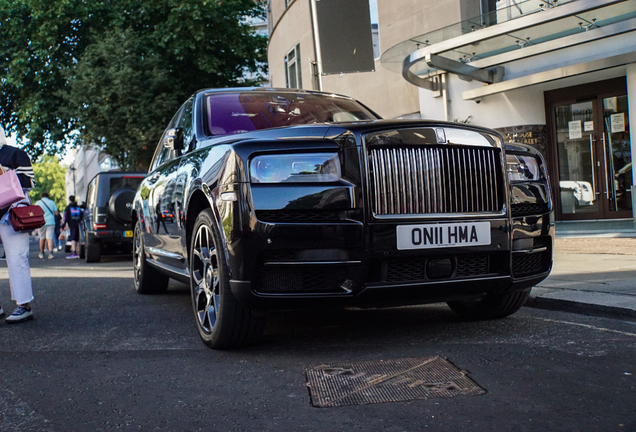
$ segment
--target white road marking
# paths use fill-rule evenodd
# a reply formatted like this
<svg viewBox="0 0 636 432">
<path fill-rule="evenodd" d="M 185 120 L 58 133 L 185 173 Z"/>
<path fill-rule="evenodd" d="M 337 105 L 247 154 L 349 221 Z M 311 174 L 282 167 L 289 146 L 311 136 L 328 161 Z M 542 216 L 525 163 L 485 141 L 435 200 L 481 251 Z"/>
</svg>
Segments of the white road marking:
<svg viewBox="0 0 636 432">
<path fill-rule="evenodd" d="M 546 318 L 539 318 L 537 317 L 534 319 L 550 322 L 578 326 L 599 331 L 606 332 L 618 333 L 623 335 L 636 337 L 636 333 L 625 332 L 623 331 L 604 328 L 585 324 L 566 321 L 550 319 Z"/>
</svg>

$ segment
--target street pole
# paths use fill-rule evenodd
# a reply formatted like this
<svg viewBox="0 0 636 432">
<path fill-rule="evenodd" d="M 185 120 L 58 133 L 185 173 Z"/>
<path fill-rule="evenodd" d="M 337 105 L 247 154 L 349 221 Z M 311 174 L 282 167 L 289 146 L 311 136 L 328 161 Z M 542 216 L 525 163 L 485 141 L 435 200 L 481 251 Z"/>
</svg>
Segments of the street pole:
<svg viewBox="0 0 636 432">
<path fill-rule="evenodd" d="M 75 177 L 75 172 L 76 168 L 72 165 L 71 164 L 70 170 L 72 171 L 73 183 L 73 196 L 77 195 L 76 194 Z"/>
</svg>

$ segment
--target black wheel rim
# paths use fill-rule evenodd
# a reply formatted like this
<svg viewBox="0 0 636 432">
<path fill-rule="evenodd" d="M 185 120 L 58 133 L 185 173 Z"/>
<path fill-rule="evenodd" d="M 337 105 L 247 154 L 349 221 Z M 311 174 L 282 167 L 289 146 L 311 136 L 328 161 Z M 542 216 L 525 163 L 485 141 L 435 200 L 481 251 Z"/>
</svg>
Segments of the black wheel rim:
<svg viewBox="0 0 636 432">
<path fill-rule="evenodd" d="M 205 225 L 201 225 L 198 229 L 195 236 L 192 261 L 192 272 L 193 296 L 195 312 L 197 316 L 199 325 L 204 332 L 211 333 L 215 325 L 219 312 L 220 281 L 219 278 L 219 261 L 216 249 L 214 245 L 209 227 Z"/>
<path fill-rule="evenodd" d="M 142 263 L 141 242 L 139 229 L 136 226 L 134 234 L 133 252 L 134 272 L 134 278 L 135 286 L 139 287 L 139 279 L 140 281 Z"/>
</svg>

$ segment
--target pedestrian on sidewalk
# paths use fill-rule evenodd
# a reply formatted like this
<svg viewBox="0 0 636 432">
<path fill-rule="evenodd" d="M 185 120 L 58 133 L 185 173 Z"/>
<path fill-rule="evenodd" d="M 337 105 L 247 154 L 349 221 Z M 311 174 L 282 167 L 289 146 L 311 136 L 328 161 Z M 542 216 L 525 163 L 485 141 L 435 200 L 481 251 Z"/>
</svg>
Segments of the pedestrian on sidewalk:
<svg viewBox="0 0 636 432">
<path fill-rule="evenodd" d="M 66 239 L 71 241 L 71 254 L 65 258 L 69 259 L 78 259 L 79 257 L 78 251 L 79 247 L 79 225 L 83 217 L 83 212 L 75 200 L 75 196 L 71 195 L 69 198 L 69 203 L 64 214 L 63 226 L 67 226 L 69 230 L 69 237 Z"/>
<path fill-rule="evenodd" d="M 42 192 L 41 197 L 35 204 L 41 207 L 44 211 L 45 225 L 38 230 L 39 238 L 40 236 L 39 245 L 40 251 L 38 255 L 40 259 L 44 259 L 45 253 L 45 247 L 48 246 L 49 253 L 48 254 L 48 259 L 53 259 L 55 228 L 55 219 L 59 212 L 54 201 L 49 198 L 48 192 Z"/>
<path fill-rule="evenodd" d="M 61 238 L 60 240 L 62 221 L 62 217 L 59 213 L 59 210 L 55 217 L 54 242 L 54 250 L 62 251 L 63 246 Z"/>
<path fill-rule="evenodd" d="M 29 232 L 25 231 L 16 232 L 9 223 L 9 210 L 10 206 L 0 209 L 0 236 L 6 255 L 6 259 L 9 276 L 9 282 L 12 298 L 18 306 L 11 315 L 4 320 L 8 323 L 19 323 L 33 319 L 33 313 L 30 304 L 33 300 L 32 283 L 28 258 L 29 248 Z M 4 130 L 0 126 L 0 170 L 14 170 L 17 174 L 26 197 L 28 197 L 28 191 L 33 188 L 33 180 L 34 174 L 29 156 L 21 149 L 7 145 Z M 30 200 L 27 198 L 12 205 L 13 206 L 25 203 L 30 205 Z M 5 312 L 0 305 L 0 319 L 5 316 Z"/>
</svg>

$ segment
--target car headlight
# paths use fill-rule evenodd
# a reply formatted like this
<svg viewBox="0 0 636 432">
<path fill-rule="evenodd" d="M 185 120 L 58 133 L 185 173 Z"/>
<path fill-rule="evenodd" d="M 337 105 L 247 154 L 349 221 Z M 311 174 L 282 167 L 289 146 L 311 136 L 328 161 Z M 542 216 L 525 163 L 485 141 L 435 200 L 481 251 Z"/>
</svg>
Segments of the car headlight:
<svg viewBox="0 0 636 432">
<path fill-rule="evenodd" d="M 308 182 L 332 182 L 340 180 L 341 176 L 341 171 L 339 159 L 337 153 L 297 153 L 299 154 L 269 155 L 263 155 L 253 158 L 250 165 L 251 182 L 256 183 Z"/>
<path fill-rule="evenodd" d="M 510 181 L 529 181 L 542 179 L 542 172 L 539 160 L 534 157 L 525 155 L 521 155 L 506 153 L 506 170 Z"/>
</svg>

